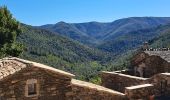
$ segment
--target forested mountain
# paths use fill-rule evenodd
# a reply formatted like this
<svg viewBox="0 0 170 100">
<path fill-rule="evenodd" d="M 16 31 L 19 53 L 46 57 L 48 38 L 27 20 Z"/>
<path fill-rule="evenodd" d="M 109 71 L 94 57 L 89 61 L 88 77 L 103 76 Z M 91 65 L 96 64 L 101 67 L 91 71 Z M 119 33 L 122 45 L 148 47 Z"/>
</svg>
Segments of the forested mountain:
<svg viewBox="0 0 170 100">
<path fill-rule="evenodd" d="M 104 38 L 106 41 L 111 39 L 111 40 L 117 36 L 127 33 L 143 29 L 147 29 L 159 26 L 160 25 L 165 25 L 169 23 L 170 23 L 170 17 L 129 17 L 131 18 L 126 18 L 118 20 L 115 21 L 110 24 L 108 30 L 107 28 L 107 33 L 104 37 Z"/>
<path fill-rule="evenodd" d="M 110 53 L 105 52 L 101 51 L 96 48 L 89 47 L 73 40 L 62 36 L 58 34 L 55 34 L 49 31 L 41 29 L 26 25 L 23 24 L 22 27 L 23 33 L 18 36 L 17 41 L 25 45 L 25 51 L 20 57 L 22 58 L 31 60 L 49 65 L 57 68 L 60 69 L 71 72 L 75 74 L 76 74 L 79 79 L 88 80 L 90 80 L 97 76 L 97 72 L 103 70 L 107 70 L 111 68 L 107 66 L 111 66 L 114 57 L 115 56 Z"/>
<path fill-rule="evenodd" d="M 45 29 L 51 31 L 56 34 L 59 33 L 61 35 L 65 36 L 74 40 L 76 40 L 80 42 L 85 44 L 89 44 L 95 42 L 96 40 L 91 37 L 90 37 L 85 33 L 76 28 L 74 25 L 68 23 L 62 22 L 60 22 L 53 25 L 51 24 L 41 26 L 40 28 Z"/>
<path fill-rule="evenodd" d="M 156 17 L 134 17 L 122 19 L 109 23 L 90 22 L 88 23 L 70 23 L 60 22 L 56 24 L 51 24 L 40 26 L 31 26 L 23 24 L 19 25 L 19 22 L 13 19 L 12 15 L 4 13 L 5 12 L 9 13 L 8 9 L 4 8 L 0 10 L 3 16 L 0 17 L 0 21 L 7 23 L 1 24 L 0 28 L 2 29 L 0 33 L 2 40 L 4 39 L 5 42 L 1 41 L 0 46 L 0 56 L 2 57 L 10 55 L 15 56 L 21 55 L 19 57 L 26 59 L 49 65 L 57 68 L 63 70 L 70 72 L 76 75 L 80 79 L 97 83 L 101 80 L 97 77 L 99 72 L 99 71 L 108 70 L 110 71 L 123 69 L 127 68 L 130 64 L 130 59 L 134 51 L 140 47 L 144 41 L 149 41 L 152 47 L 170 47 L 169 43 L 170 41 L 170 26 L 168 23 L 170 22 L 170 18 Z M 4 21 L 6 18 L 7 16 L 7 21 Z M 11 32 L 8 31 L 11 30 Z"/>
<path fill-rule="evenodd" d="M 95 43 L 99 44 L 104 42 L 107 41 L 111 40 L 111 41 L 118 36 L 123 34 L 139 30 L 143 29 L 147 29 L 156 27 L 160 25 L 165 25 L 169 23 L 170 23 L 170 18 L 168 17 L 129 17 L 131 18 L 126 18 L 117 20 L 113 22 L 107 23 L 92 22 L 84 23 L 69 23 L 61 22 L 54 24 L 49 24 L 41 26 L 40 27 L 40 28 L 46 29 L 53 32 L 58 32 L 58 33 L 83 43 L 89 44 L 90 43 L 94 44 Z M 88 41 L 84 41 L 88 39 Z"/>
<path fill-rule="evenodd" d="M 99 71 L 106 70 L 112 71 L 113 70 L 123 69 L 127 67 L 129 64 L 130 58 L 132 55 L 132 53 L 140 47 L 144 41 L 149 41 L 152 47 L 169 47 L 170 29 L 170 25 L 162 25 L 155 27 L 129 32 L 125 34 L 121 34 L 114 39 L 109 42 L 109 41 L 101 43 L 100 45 L 95 45 L 98 47 L 90 47 L 87 45 L 78 42 L 71 39 L 67 37 L 65 37 L 58 33 L 54 33 L 47 30 L 41 29 L 34 27 L 26 25 L 22 25 L 22 28 L 23 32 L 19 37 L 18 35 L 17 41 L 24 44 L 25 46 L 25 51 L 20 57 L 49 65 L 57 68 L 60 69 L 71 72 L 77 75 L 79 79 L 90 81 L 98 81 L 97 73 L 98 75 Z"/>
<path fill-rule="evenodd" d="M 165 45 L 168 43 L 163 43 L 164 40 L 162 40 L 162 42 L 160 41 L 161 37 L 162 39 L 166 34 L 167 36 L 170 29 L 169 25 L 160 25 L 160 26 L 152 28 L 139 30 L 130 32 L 125 34 L 122 34 L 113 39 L 103 43 L 104 44 L 101 44 L 97 47 L 105 51 L 113 52 L 114 53 L 116 52 L 118 54 L 125 52 L 128 50 L 132 50 L 140 47 L 143 43 L 143 42 L 147 41 L 151 42 L 155 42 L 156 40 L 162 43 Z M 156 45 L 160 48 L 164 46 L 162 46 L 157 44 L 161 44 L 159 43 L 154 44 Z"/>
<path fill-rule="evenodd" d="M 170 24 L 168 25 L 162 26 L 160 33 L 160 34 L 155 37 L 155 38 L 150 41 L 149 41 L 151 49 L 152 48 L 170 48 Z"/>
<path fill-rule="evenodd" d="M 148 41 L 151 47 L 155 48 L 159 48 L 170 47 L 170 18 L 166 17 L 134 17 L 117 20 L 113 22 L 107 23 L 92 22 L 84 23 L 69 23 L 61 22 L 54 24 L 49 24 L 41 26 L 31 26 L 19 23 L 10 13 L 6 7 L 1 7 L 0 10 L 0 57 L 13 56 L 18 56 L 22 58 L 30 60 L 49 65 L 56 68 L 70 72 L 76 75 L 76 78 L 97 83 L 95 82 L 100 82 L 100 78 L 98 76 L 98 72 L 106 70 L 111 71 L 116 70 L 125 69 L 130 66 L 130 60 L 135 51 L 140 48 L 144 41 Z"/>
</svg>

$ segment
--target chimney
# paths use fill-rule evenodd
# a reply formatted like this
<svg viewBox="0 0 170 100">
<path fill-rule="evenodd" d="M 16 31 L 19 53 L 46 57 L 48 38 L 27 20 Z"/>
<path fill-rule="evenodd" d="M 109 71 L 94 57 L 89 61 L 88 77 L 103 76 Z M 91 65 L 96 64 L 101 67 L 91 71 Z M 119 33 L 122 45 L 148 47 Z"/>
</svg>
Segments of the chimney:
<svg viewBox="0 0 170 100">
<path fill-rule="evenodd" d="M 142 49 L 144 50 L 144 51 L 149 49 L 149 47 L 148 42 L 144 42 L 143 45 Z"/>
</svg>

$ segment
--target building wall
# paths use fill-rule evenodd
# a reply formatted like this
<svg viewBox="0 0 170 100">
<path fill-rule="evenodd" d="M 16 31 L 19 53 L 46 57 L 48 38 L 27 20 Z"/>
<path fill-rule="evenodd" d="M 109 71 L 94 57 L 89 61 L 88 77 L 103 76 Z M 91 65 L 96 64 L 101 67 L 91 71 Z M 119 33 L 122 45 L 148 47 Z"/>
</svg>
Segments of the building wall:
<svg viewBox="0 0 170 100">
<path fill-rule="evenodd" d="M 153 56 L 149 56 L 148 54 L 141 52 L 143 53 L 140 53 L 133 57 L 132 61 L 131 62 L 132 66 L 135 66 L 133 67 L 134 73 L 134 75 L 137 76 L 149 78 L 157 74 L 165 72 L 170 72 L 170 63 L 169 63 L 158 56 L 152 55 Z"/>
<path fill-rule="evenodd" d="M 105 88 L 101 86 L 96 85 L 91 83 L 81 81 L 77 81 L 73 83 L 72 82 L 71 80 L 74 80 L 70 77 L 64 76 L 60 74 L 58 74 L 44 70 L 40 68 L 35 67 L 31 66 L 33 67 L 28 67 L 21 70 L 12 75 L 5 78 L 0 81 L 0 100 L 127 100 L 126 95 L 122 93 Z M 28 92 L 26 87 L 28 82 L 37 82 L 38 86 L 38 94 L 35 96 L 28 96 L 27 94 Z"/>
<path fill-rule="evenodd" d="M 70 87 L 71 78 L 58 74 L 50 72 L 34 67 L 27 68 L 20 70 L 22 71 L 17 72 L 11 76 L 7 77 L 0 81 L 0 100 L 57 100 L 65 100 L 66 97 L 66 93 L 71 91 L 71 85 Z M 37 96 L 30 97 L 26 97 L 26 83 L 28 79 L 33 79 L 37 80 L 38 88 L 39 92 Z"/>
<path fill-rule="evenodd" d="M 142 78 L 128 75 L 116 73 L 112 72 L 113 73 L 106 72 L 102 72 L 101 75 L 102 82 L 102 86 L 118 91 L 124 93 L 125 91 L 125 87 L 129 87 L 131 86 L 143 84 L 148 83 L 147 80 L 147 78 Z"/>
<path fill-rule="evenodd" d="M 74 81 L 76 82 L 72 82 L 72 92 L 68 93 L 67 96 L 68 96 L 67 100 L 127 100 L 127 98 L 125 94 L 112 90 L 105 88 L 101 86 L 96 85 L 91 83 L 80 81 Z"/>
<path fill-rule="evenodd" d="M 163 73 L 156 75 L 149 79 L 149 82 L 153 84 L 154 86 L 154 94 L 159 96 L 160 95 L 169 95 L 170 93 L 170 73 Z"/>
<path fill-rule="evenodd" d="M 150 97 L 153 96 L 154 92 L 153 93 L 154 89 L 154 86 L 151 84 L 142 84 L 144 85 L 139 85 L 130 87 L 126 87 L 125 93 L 129 99 L 130 100 L 136 100 L 140 99 L 145 100 L 149 100 Z"/>
<path fill-rule="evenodd" d="M 107 72 L 103 72 L 101 75 L 102 80 L 102 84 L 103 86 L 126 94 L 128 98 L 136 98 L 140 99 L 145 98 L 149 91 L 152 94 L 147 95 L 147 97 L 148 97 L 152 95 L 158 96 L 163 95 L 169 95 L 170 93 L 170 73 L 163 73 L 157 74 L 153 76 L 150 78 L 144 78 L 131 76 L 125 75 L 119 73 Z M 138 85 L 143 85 L 146 84 L 152 84 L 153 86 L 153 88 L 143 87 L 145 88 L 139 88 Z M 133 89 L 127 92 L 126 88 L 129 87 L 134 87 L 132 86 L 137 87 L 137 89 Z M 141 94 L 143 95 L 140 95 Z"/>
</svg>

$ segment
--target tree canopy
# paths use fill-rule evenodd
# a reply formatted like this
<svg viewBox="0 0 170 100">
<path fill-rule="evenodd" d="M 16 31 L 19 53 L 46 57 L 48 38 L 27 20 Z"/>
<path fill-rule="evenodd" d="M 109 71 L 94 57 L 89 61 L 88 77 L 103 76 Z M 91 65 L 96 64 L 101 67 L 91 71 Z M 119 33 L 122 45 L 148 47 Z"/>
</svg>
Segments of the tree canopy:
<svg viewBox="0 0 170 100">
<path fill-rule="evenodd" d="M 0 7 L 0 57 L 9 56 L 18 56 L 23 50 L 23 45 L 19 43 L 16 43 L 16 38 L 19 34 L 20 32 L 21 34 L 21 30 L 19 22 L 14 18 L 13 17 L 9 10 L 4 6 L 5 7 Z"/>
</svg>

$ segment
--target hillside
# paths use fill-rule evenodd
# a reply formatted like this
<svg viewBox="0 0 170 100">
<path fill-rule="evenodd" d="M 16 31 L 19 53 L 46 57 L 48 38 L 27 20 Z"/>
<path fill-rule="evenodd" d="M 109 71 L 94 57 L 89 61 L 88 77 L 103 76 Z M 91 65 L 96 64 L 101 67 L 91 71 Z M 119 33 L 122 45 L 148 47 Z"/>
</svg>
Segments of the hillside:
<svg viewBox="0 0 170 100">
<path fill-rule="evenodd" d="M 79 79 L 88 80 L 92 78 L 96 75 L 98 71 L 103 70 L 107 67 L 106 66 L 105 64 L 112 60 L 114 56 L 111 54 L 104 52 L 101 51 L 95 48 L 91 48 L 85 45 L 83 45 L 75 41 L 69 39 L 58 34 L 55 34 L 46 30 L 34 28 L 34 27 L 26 25 L 22 25 L 23 32 L 17 39 L 18 42 L 23 43 L 25 47 L 25 52 L 19 57 L 26 59 L 46 64 L 57 68 L 60 69 L 71 72 L 78 76 Z"/>
<path fill-rule="evenodd" d="M 129 64 L 130 58 L 135 50 L 136 50 L 141 46 L 143 42 L 152 40 L 158 38 L 163 31 L 169 29 L 165 24 L 169 23 L 169 18 L 152 18 L 132 17 L 130 18 L 122 19 L 115 21 L 111 23 L 100 23 L 96 22 L 82 23 L 70 23 L 60 22 L 54 25 L 52 24 L 46 25 L 39 27 L 23 26 L 25 32 L 17 39 L 26 45 L 27 51 L 20 57 L 27 59 L 32 60 L 43 63 L 67 71 L 71 72 L 77 75 L 79 79 L 90 81 L 93 81 L 97 79 L 97 75 L 99 71 L 104 70 L 110 70 L 108 71 L 123 69 L 130 65 Z"/>
<path fill-rule="evenodd" d="M 163 26 L 161 34 L 156 37 L 150 41 L 149 40 L 150 46 L 150 47 L 155 48 L 170 48 L 170 25 L 165 25 L 167 26 Z"/>
<path fill-rule="evenodd" d="M 62 35 L 73 39 L 86 44 L 99 44 L 109 40 L 111 41 L 118 36 L 127 33 L 143 29 L 147 29 L 156 27 L 160 25 L 165 25 L 169 23 L 170 23 L 170 18 L 168 17 L 129 17 L 131 18 L 126 18 L 117 20 L 112 22 L 104 23 L 95 22 L 81 23 L 69 23 L 61 22 L 54 24 L 49 24 L 41 26 L 39 27 L 45 29 L 46 29 L 53 32 L 56 32 Z"/>
<path fill-rule="evenodd" d="M 133 50 L 140 47 L 143 43 L 143 42 L 148 41 L 152 41 L 152 42 L 154 41 L 155 43 L 156 40 L 160 42 L 161 43 L 156 43 L 154 44 L 158 46 L 157 47 L 161 48 L 162 46 L 157 44 L 163 43 L 161 44 L 167 44 L 160 41 L 160 39 L 166 35 L 165 33 L 170 29 L 169 25 L 161 25 L 163 26 L 153 27 L 155 28 L 144 29 L 136 31 L 134 31 L 124 34 L 118 36 L 112 40 L 107 41 L 102 44 L 99 45 L 98 48 L 103 50 L 106 51 L 112 52 L 114 53 L 116 52 L 118 54 L 125 52 L 129 50 Z"/>
<path fill-rule="evenodd" d="M 96 40 L 90 37 L 86 34 L 75 27 L 74 26 L 74 25 L 68 23 L 62 22 L 60 22 L 53 25 L 53 24 L 44 25 L 39 28 L 44 29 L 45 29 L 50 31 L 56 34 L 58 33 L 63 36 L 65 36 L 74 40 L 76 40 L 80 42 L 85 44 L 89 44 L 96 41 Z"/>
<path fill-rule="evenodd" d="M 115 22 L 110 23 L 109 27 L 107 29 L 107 33 L 104 37 L 105 40 L 109 40 L 112 39 L 117 36 L 127 33 L 134 31 L 135 31 L 143 29 L 147 29 L 159 26 L 160 25 L 165 25 L 169 23 L 170 23 L 170 18 L 168 17 L 129 17 L 131 18 L 126 18 L 114 21 Z"/>
<path fill-rule="evenodd" d="M 110 71 L 124 69 L 128 67 L 130 62 L 130 58 L 133 54 L 133 52 L 139 48 L 145 40 L 146 41 L 150 41 L 153 45 L 153 46 L 159 43 L 160 43 L 161 38 L 167 38 L 163 35 L 167 35 L 169 34 L 165 34 L 169 29 L 169 25 L 162 25 L 155 27 L 144 29 L 140 29 L 136 31 L 132 31 L 125 34 L 120 34 L 114 38 L 106 41 L 101 40 L 99 44 L 92 47 L 90 46 L 74 40 L 65 35 L 55 32 L 51 31 L 47 31 L 50 29 L 41 29 L 38 27 L 34 27 L 26 25 L 22 25 L 23 32 L 17 39 L 17 40 L 25 45 L 25 52 L 19 57 L 26 59 L 31 60 L 49 65 L 75 74 L 79 80 L 80 79 L 90 81 L 94 81 L 98 80 L 97 73 L 102 70 L 106 70 Z M 84 32 L 82 32 L 83 36 L 87 36 L 87 38 L 90 34 L 92 35 L 90 32 L 94 31 L 95 34 L 98 34 L 98 30 L 92 30 L 88 32 L 86 31 L 89 31 L 85 29 L 88 28 L 89 23 L 87 24 L 86 22 L 86 28 L 82 26 L 78 25 L 71 25 L 74 27 L 79 27 L 79 29 Z M 96 27 L 100 27 L 99 31 L 103 31 L 101 27 L 105 27 L 108 25 L 100 26 L 97 22 L 93 22 L 90 24 L 96 24 Z M 89 42 L 89 43 L 85 42 L 88 44 L 91 44 L 88 39 L 84 39 Z M 97 39 L 99 38 L 93 37 L 93 39 Z M 168 38 L 166 44 L 168 44 Z M 80 33 L 75 33 L 78 34 Z"/>
</svg>

